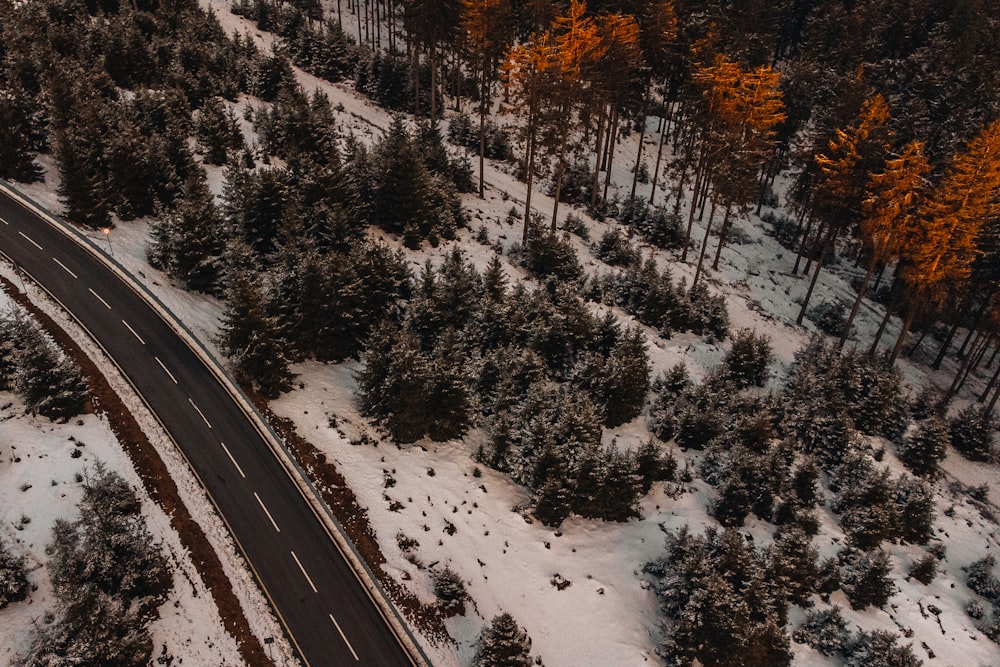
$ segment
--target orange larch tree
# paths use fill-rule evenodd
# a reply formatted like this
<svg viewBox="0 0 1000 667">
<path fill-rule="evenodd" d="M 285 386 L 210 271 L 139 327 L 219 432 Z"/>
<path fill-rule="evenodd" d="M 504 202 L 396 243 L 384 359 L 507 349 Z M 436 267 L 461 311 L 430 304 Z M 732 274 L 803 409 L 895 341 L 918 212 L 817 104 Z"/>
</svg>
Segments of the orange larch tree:
<svg viewBox="0 0 1000 667">
<path fill-rule="evenodd" d="M 857 122 L 850 128 L 837 130 L 834 138 L 829 141 L 827 153 L 817 154 L 814 159 L 819 169 L 819 177 L 814 198 L 814 209 L 821 218 L 823 225 L 818 236 L 823 239 L 813 275 L 796 320 L 797 325 L 802 323 L 824 261 L 840 231 L 861 217 L 860 209 L 869 175 L 879 168 L 889 147 L 890 132 L 887 126 L 889 115 L 888 105 L 879 93 L 864 102 Z"/>
<path fill-rule="evenodd" d="M 955 156 L 941 182 L 928 198 L 920 213 L 920 226 L 906 244 L 898 272 L 899 278 L 908 286 L 912 298 L 905 317 L 903 327 L 890 356 L 894 360 L 898 355 L 919 306 L 944 292 L 944 286 L 960 284 L 969 278 L 972 263 L 979 251 L 977 242 L 984 223 L 1000 215 L 1000 119 L 988 126 L 960 153 Z"/>
<path fill-rule="evenodd" d="M 514 112 L 520 113 L 524 119 L 523 132 L 526 146 L 524 160 L 526 179 L 526 196 L 522 244 L 527 245 L 531 214 L 531 204 L 536 154 L 540 131 L 551 100 L 552 92 L 558 84 L 558 63 L 555 57 L 555 45 L 550 31 L 534 34 L 527 40 L 508 49 L 500 68 L 502 86 Z"/>
<path fill-rule="evenodd" d="M 928 160 L 923 151 L 923 142 L 915 141 L 907 145 L 898 157 L 887 160 L 885 171 L 871 176 L 868 189 L 869 194 L 863 203 L 864 216 L 860 225 L 861 236 L 868 253 L 868 264 L 838 344 L 839 349 L 843 347 L 877 265 L 894 260 L 914 235 L 919 223 L 917 216 L 930 167 Z"/>
</svg>

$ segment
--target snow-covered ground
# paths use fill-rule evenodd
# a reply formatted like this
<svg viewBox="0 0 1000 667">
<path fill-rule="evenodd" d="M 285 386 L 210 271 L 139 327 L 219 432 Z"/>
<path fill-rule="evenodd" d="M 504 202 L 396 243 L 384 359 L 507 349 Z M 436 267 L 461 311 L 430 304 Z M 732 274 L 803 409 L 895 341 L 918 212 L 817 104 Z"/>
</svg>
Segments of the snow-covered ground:
<svg viewBox="0 0 1000 667">
<path fill-rule="evenodd" d="M 350 444 L 364 434 L 378 436 L 359 414 L 354 393 L 357 362 L 332 365 L 309 362 L 294 367 L 300 386 L 271 405 L 278 415 L 293 420 L 299 432 L 336 464 L 365 508 L 387 561 L 387 571 L 422 600 L 433 602 L 431 571 L 448 565 L 464 578 L 473 601 L 464 616 L 447 621 L 456 646 L 426 646 L 436 665 L 468 665 L 480 628 L 502 609 L 511 612 L 533 638 L 533 649 L 550 667 L 657 664 L 658 618 L 655 595 L 643 581 L 641 566 L 662 554 L 664 533 L 687 523 L 695 527 L 715 523 L 706 512 L 715 492 L 700 479 L 682 486 L 657 484 L 641 504 L 642 518 L 618 525 L 571 518 L 557 531 L 536 523 L 517 509 L 528 501 L 528 493 L 505 476 L 476 464 L 471 456 L 485 435 L 476 429 L 462 440 L 443 443 L 423 442 L 401 448 L 382 441 L 376 446 Z M 925 664 L 958 667 L 1000 665 L 1000 648 L 976 629 L 963 610 L 970 597 L 962 567 L 1000 548 L 1000 528 L 962 495 L 952 497 L 947 482 L 957 480 L 968 487 L 988 483 L 993 510 L 1000 501 L 1000 477 L 996 465 L 970 464 L 952 451 L 943 466 L 949 478 L 937 485 L 936 539 L 948 548 L 942 571 L 928 587 L 904 578 L 910 563 L 925 552 L 917 546 L 889 545 L 898 591 L 885 610 L 851 611 L 841 592 L 834 595 L 852 629 L 883 628 L 902 634 Z M 786 367 L 814 329 L 793 324 L 808 281 L 789 274 L 795 257 L 764 232 L 763 223 L 755 219 L 735 223 L 749 241 L 725 248 L 719 271 L 705 274 L 712 289 L 725 294 L 733 329 L 748 327 L 770 336 L 777 359 L 770 386 L 779 387 Z M 211 350 L 222 306 L 217 300 L 185 292 L 144 262 L 149 227 L 143 222 L 120 223 L 111 234 L 115 257 L 172 309 Z M 524 187 L 501 165 L 489 164 L 487 200 L 464 196 L 473 221 L 456 242 L 476 265 L 483 266 L 494 251 L 472 239 L 480 226 L 485 226 L 490 241 L 508 246 L 520 237 L 520 228 L 503 223 L 511 206 L 523 207 Z M 305 90 L 323 89 L 336 107 L 342 132 L 352 131 L 365 142 L 376 139 L 391 117 L 354 92 L 350 83 L 330 84 L 299 72 Z M 654 375 L 683 360 L 695 377 L 703 376 L 721 361 L 727 346 L 685 333 L 664 341 L 647 329 Z M 824 269 L 811 303 L 849 298 L 851 266 L 842 264 Z M 956 367 L 949 358 L 940 372 L 904 359 L 898 363 L 911 386 L 948 385 Z M 617 144 L 612 188 L 627 194 L 638 135 L 634 133 Z M 272 38 L 229 12 L 227 0 L 202 0 L 213 8 L 227 32 L 247 32 L 268 46 Z M 835 516 L 823 510 L 818 545 L 824 557 L 836 552 L 844 540 Z M 642 418 L 604 434 L 624 447 L 634 447 L 650 436 Z M 644 247 L 665 268 L 689 283 L 696 268 L 667 253 Z M 865 305 L 856 323 L 858 345 L 867 345 L 878 323 L 879 309 Z M 803 645 L 793 644 L 798 665 L 840 665 Z M 587 243 L 572 238 L 587 272 L 598 273 L 611 270 L 593 258 Z M 52 180 L 24 189 L 53 208 L 59 209 Z M 441 258 L 451 245 L 409 254 L 415 268 Z M 761 545 L 769 540 L 770 526 L 753 518 L 744 529 Z M 652 166 L 657 137 L 653 120 L 646 135 L 645 161 Z M 607 226 L 579 213 L 596 240 Z M 535 192 L 537 211 L 549 213 L 552 200 Z M 697 465 L 696 454 L 673 451 L 680 464 Z M 899 330 L 894 318 L 882 343 L 889 346 Z M 221 170 L 209 167 L 213 191 L 219 192 Z M 902 469 L 889 447 L 885 460 L 898 475 Z M 705 222 L 696 220 L 693 238 L 700 243 Z M 525 275 L 510 263 L 505 267 L 513 279 Z M 560 590 L 553 584 L 556 576 L 572 584 Z M 640 184 L 638 195 L 648 195 L 649 186 Z M 965 405 L 970 397 L 961 395 L 955 405 Z M 106 239 L 93 238 L 104 251 Z"/>
</svg>

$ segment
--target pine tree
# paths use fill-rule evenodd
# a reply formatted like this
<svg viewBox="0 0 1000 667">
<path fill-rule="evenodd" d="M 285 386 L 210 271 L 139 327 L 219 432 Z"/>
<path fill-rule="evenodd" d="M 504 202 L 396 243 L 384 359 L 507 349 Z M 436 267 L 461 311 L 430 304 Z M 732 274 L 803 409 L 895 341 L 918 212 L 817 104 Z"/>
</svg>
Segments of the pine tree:
<svg viewBox="0 0 1000 667">
<path fill-rule="evenodd" d="M 749 329 L 741 329 L 734 335 L 731 347 L 724 358 L 723 366 L 727 375 L 735 385 L 737 389 L 753 386 L 763 387 L 767 380 L 770 365 L 774 356 L 771 349 L 770 338 L 763 334 L 759 335 Z"/>
<path fill-rule="evenodd" d="M 826 227 L 813 275 L 796 321 L 802 323 L 823 263 L 837 236 L 848 225 L 859 217 L 865 186 L 871 173 L 877 168 L 888 147 L 888 130 L 889 110 L 884 98 L 877 94 L 864 102 L 856 122 L 849 128 L 836 130 L 836 136 L 829 141 L 827 153 L 816 153 L 814 158 L 820 174 L 815 207 Z"/>
<path fill-rule="evenodd" d="M 529 667 L 533 662 L 530 655 L 531 641 L 526 632 L 518 626 L 516 621 L 509 613 L 501 612 L 482 630 L 473 664 L 477 667 Z"/>
<path fill-rule="evenodd" d="M 939 185 L 929 194 L 926 202 L 919 212 L 920 222 L 916 232 L 907 240 L 905 253 L 898 272 L 918 303 L 941 297 L 941 286 L 959 284 L 969 277 L 973 261 L 979 252 L 977 241 L 984 223 L 1000 216 L 1000 119 L 982 130 L 961 153 L 956 154 Z M 890 358 L 896 359 L 917 311 L 910 307 L 904 320 L 904 324 Z"/>
<path fill-rule="evenodd" d="M 930 165 L 923 151 L 923 143 L 915 141 L 908 144 L 898 158 L 887 159 L 885 171 L 871 176 L 868 188 L 868 196 L 863 203 L 864 216 L 861 221 L 860 230 L 869 255 L 867 268 L 848 316 L 838 345 L 842 348 L 847 338 L 872 276 L 879 265 L 890 261 L 898 256 L 913 237 L 918 221 L 916 215 L 921 203 L 921 199 Z"/>
<path fill-rule="evenodd" d="M 208 164 L 221 165 L 228 161 L 229 152 L 240 150 L 244 144 L 243 138 L 232 111 L 226 106 L 220 97 L 210 97 L 200 109 L 196 124 L 196 134 L 204 152 L 205 160 Z"/>
<path fill-rule="evenodd" d="M 282 392 L 290 388 L 292 377 L 284 351 L 285 343 L 279 336 L 279 322 L 271 313 L 267 297 L 256 279 L 247 272 L 237 268 L 227 277 L 226 306 L 218 338 L 219 345 L 232 362 L 237 379 L 252 387 L 266 397 L 275 398 Z M 231 260 L 242 264 L 246 258 Z M 234 257 L 242 256 L 237 252 Z"/>
<path fill-rule="evenodd" d="M 899 455 L 904 464 L 915 474 L 931 478 L 937 477 L 939 470 L 938 464 L 947 456 L 947 447 L 950 442 L 950 435 L 948 423 L 936 416 L 932 416 L 919 423 L 915 432 L 903 440 L 899 447 Z"/>
<path fill-rule="evenodd" d="M 148 250 L 148 257 L 152 265 L 165 271 L 185 284 L 188 289 L 214 294 L 218 288 L 224 243 L 223 236 L 222 217 L 207 186 L 204 172 L 197 171 L 186 182 L 177 208 L 172 212 L 165 212 L 161 218 L 153 223 L 152 230 L 153 241 Z"/>
<path fill-rule="evenodd" d="M 30 94 L 16 88 L 0 90 L 0 177 L 27 183 L 37 181 L 41 176 L 41 170 L 32 153 L 35 148 L 32 139 L 32 108 L 35 103 Z"/>
<path fill-rule="evenodd" d="M 625 423 L 638 416 L 644 406 L 646 396 L 649 390 L 649 364 L 644 337 L 640 329 L 629 327 L 622 335 L 611 351 L 603 371 L 603 376 L 600 386 L 600 393 L 604 408 L 604 425 L 609 428 L 614 428 Z"/>
<path fill-rule="evenodd" d="M 448 566 L 434 573 L 434 592 L 446 616 L 465 615 L 465 601 L 469 598 L 464 582 L 458 574 Z"/>
<path fill-rule="evenodd" d="M 62 355 L 48 339 L 38 325 L 24 315 L 17 313 L 4 324 L 9 338 L 5 347 L 9 350 L 10 376 L 8 380 L 11 389 L 21 397 L 29 411 L 52 419 L 65 420 L 82 412 L 88 398 L 88 390 L 79 368 L 71 359 Z"/>
<path fill-rule="evenodd" d="M 997 421 L 992 411 L 983 406 L 972 404 L 957 414 L 951 419 L 949 428 L 951 444 L 964 456 L 975 461 L 994 461 L 997 455 L 995 432 L 997 428 Z"/>
<path fill-rule="evenodd" d="M 841 575 L 842 587 L 850 602 L 852 609 L 863 610 L 870 606 L 883 608 L 896 589 L 891 577 L 890 554 L 880 549 L 865 553 L 849 547 L 841 551 L 838 557 L 841 564 Z"/>
<path fill-rule="evenodd" d="M 0 540 L 0 609 L 5 608 L 8 604 L 24 600 L 27 596 L 29 585 L 26 573 L 25 558 L 19 555 L 13 555 L 4 541 Z"/>
</svg>

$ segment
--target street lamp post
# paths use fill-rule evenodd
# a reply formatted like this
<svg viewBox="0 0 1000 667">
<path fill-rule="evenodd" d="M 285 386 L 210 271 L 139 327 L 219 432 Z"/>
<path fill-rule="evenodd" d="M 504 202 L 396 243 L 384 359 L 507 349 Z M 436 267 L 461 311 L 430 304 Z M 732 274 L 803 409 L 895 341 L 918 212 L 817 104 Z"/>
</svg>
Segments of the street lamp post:
<svg viewBox="0 0 1000 667">
<path fill-rule="evenodd" d="M 102 230 L 107 240 L 111 257 L 114 258 L 113 248 L 110 236 L 111 228 L 106 226 Z"/>
</svg>

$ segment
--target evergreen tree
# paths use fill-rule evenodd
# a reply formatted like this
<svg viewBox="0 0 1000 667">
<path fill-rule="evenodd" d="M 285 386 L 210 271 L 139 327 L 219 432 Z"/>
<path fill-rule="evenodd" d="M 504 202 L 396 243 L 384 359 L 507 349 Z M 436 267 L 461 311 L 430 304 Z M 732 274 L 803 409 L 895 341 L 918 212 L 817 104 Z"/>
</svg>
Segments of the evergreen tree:
<svg viewBox="0 0 1000 667">
<path fill-rule="evenodd" d="M 252 275 L 238 267 L 240 255 L 238 251 L 231 263 L 234 269 L 227 278 L 226 305 L 218 338 L 219 346 L 231 360 L 237 380 L 252 387 L 266 397 L 275 398 L 282 392 L 290 388 L 292 377 L 284 351 L 285 343 L 279 336 L 278 320 L 270 312 L 270 305 L 262 288 Z"/>
<path fill-rule="evenodd" d="M 850 602 L 852 609 L 863 610 L 870 606 L 881 608 L 885 606 L 896 589 L 891 577 L 890 554 L 880 549 L 868 552 L 863 552 L 847 546 L 838 556 L 841 566 L 841 575 L 842 587 Z"/>
<path fill-rule="evenodd" d="M 515 620 L 509 613 L 501 612 L 482 630 L 473 663 L 477 667 L 529 667 L 533 662 L 530 655 L 531 641 L 526 632 L 518 626 Z"/>
<path fill-rule="evenodd" d="M 27 183 L 37 181 L 41 176 L 41 169 L 31 153 L 37 148 L 32 139 L 32 109 L 34 101 L 27 91 L 14 88 L 6 89 L 0 88 L 0 177 Z"/>
<path fill-rule="evenodd" d="M 27 578 L 24 556 L 14 555 L 4 541 L 0 540 L 0 609 L 4 608 L 10 603 L 24 600 L 27 596 L 29 585 Z"/>
<path fill-rule="evenodd" d="M 949 429 L 951 442 L 962 455 L 974 461 L 993 461 L 996 457 L 995 433 L 997 426 L 997 422 L 990 408 L 973 404 L 960 412 L 951 419 Z"/>
<path fill-rule="evenodd" d="M 221 165 L 227 163 L 229 151 L 237 151 L 244 147 L 244 141 L 233 112 L 226 106 L 220 97 L 209 97 L 200 110 L 196 124 L 196 134 L 204 152 L 205 161 L 210 164 Z"/>
<path fill-rule="evenodd" d="M 62 355 L 48 339 L 39 326 L 25 316 L 18 313 L 9 318 L 4 326 L 9 337 L 5 345 L 11 369 L 8 380 L 10 388 L 21 397 L 29 411 L 52 419 L 65 420 L 82 412 L 88 399 L 88 390 L 79 368 L 71 359 Z"/>
<path fill-rule="evenodd" d="M 148 258 L 153 266 L 165 271 L 185 284 L 187 288 L 212 294 L 218 291 L 224 242 L 221 215 L 207 186 L 204 172 L 198 170 L 186 182 L 177 208 L 172 212 L 164 212 L 163 216 L 154 222 L 152 228 L 153 241 L 148 250 Z"/>
<path fill-rule="evenodd" d="M 848 644 L 845 651 L 849 657 L 844 667 L 919 667 L 924 663 L 913 654 L 911 645 L 899 646 L 897 642 L 897 636 L 890 632 L 882 630 L 876 630 L 871 633 L 861 631 L 855 639 Z"/>
<path fill-rule="evenodd" d="M 465 615 L 465 602 L 468 598 L 464 582 L 458 573 L 447 566 L 443 569 L 434 573 L 434 592 L 446 616 Z"/>
<path fill-rule="evenodd" d="M 793 632 L 793 639 L 799 643 L 807 644 L 825 656 L 831 656 L 842 651 L 847 644 L 849 634 L 847 629 L 848 623 L 843 617 L 839 606 L 835 605 L 829 609 L 810 612 L 801 626 Z"/>
<path fill-rule="evenodd" d="M 603 370 L 598 392 L 604 407 L 604 425 L 609 428 L 615 428 L 637 417 L 643 408 L 649 388 L 649 365 L 644 337 L 640 329 L 629 327 L 621 336 L 611 351 Z"/>
<path fill-rule="evenodd" d="M 766 382 L 768 374 L 768 368 L 773 360 L 773 354 L 771 350 L 770 340 L 765 334 L 759 336 L 749 329 L 741 329 L 734 335 L 732 345 L 722 362 L 729 378 L 733 381 L 737 389 L 753 386 L 763 387 Z"/>
<path fill-rule="evenodd" d="M 916 430 L 902 442 L 899 448 L 899 455 L 904 464 L 915 474 L 931 478 L 937 477 L 939 471 L 938 464 L 947 456 L 947 447 L 950 442 L 949 424 L 942 419 L 932 415 L 927 419 L 919 423 Z"/>
</svg>

